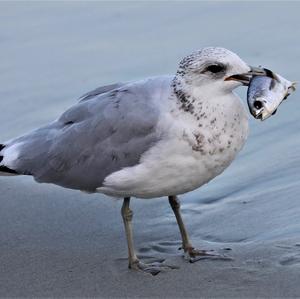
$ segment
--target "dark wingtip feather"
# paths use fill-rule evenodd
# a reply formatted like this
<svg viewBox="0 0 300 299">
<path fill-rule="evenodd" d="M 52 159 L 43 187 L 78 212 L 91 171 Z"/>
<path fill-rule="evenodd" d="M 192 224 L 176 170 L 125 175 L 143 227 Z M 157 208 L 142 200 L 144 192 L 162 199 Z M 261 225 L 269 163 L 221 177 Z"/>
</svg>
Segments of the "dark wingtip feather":
<svg viewBox="0 0 300 299">
<path fill-rule="evenodd" d="M 16 171 L 9 168 L 5 166 L 0 166 L 0 172 L 8 173 L 13 174 L 18 174 Z"/>
<path fill-rule="evenodd" d="M 4 149 L 5 145 L 4 144 L 0 144 L 0 152 Z M 1 154 L 0 157 L 0 163 L 3 159 L 3 157 Z"/>
<path fill-rule="evenodd" d="M 7 167 L 8 166 L 0 165 L 0 172 L 5 173 L 14 174 L 18 175 L 16 174 L 20 174 L 18 172 L 14 170 Z M 5 147 L 5 145 L 4 144 L 0 144 L 0 153 Z M 4 157 L 2 156 L 4 155 L 0 155 L 0 161 L 1 163 Z"/>
</svg>

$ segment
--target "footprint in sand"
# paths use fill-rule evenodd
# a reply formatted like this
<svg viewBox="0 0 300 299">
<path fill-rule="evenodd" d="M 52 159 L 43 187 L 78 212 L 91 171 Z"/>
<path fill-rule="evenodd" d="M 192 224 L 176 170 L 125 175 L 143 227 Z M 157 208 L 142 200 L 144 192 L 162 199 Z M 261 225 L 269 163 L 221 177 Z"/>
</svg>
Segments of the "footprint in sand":
<svg viewBox="0 0 300 299">
<path fill-rule="evenodd" d="M 163 242 L 152 243 L 147 245 L 147 246 L 139 248 L 139 250 L 138 251 L 143 254 L 161 253 L 168 254 L 176 254 L 178 251 L 179 246 L 180 248 L 181 242 L 179 241 L 161 241 Z"/>
<path fill-rule="evenodd" d="M 300 266 L 300 254 L 295 254 L 287 256 L 286 256 L 282 258 L 279 262 L 281 265 L 286 266 L 293 266 L 295 265 Z"/>
<path fill-rule="evenodd" d="M 276 247 L 289 251 L 289 254 L 286 255 L 282 257 L 279 261 L 280 264 L 284 266 L 292 266 L 297 265 L 295 266 L 300 266 L 300 243 L 298 243 L 294 245 L 290 245 L 282 244 L 276 245 Z M 292 251 L 294 252 L 291 252 Z"/>
</svg>

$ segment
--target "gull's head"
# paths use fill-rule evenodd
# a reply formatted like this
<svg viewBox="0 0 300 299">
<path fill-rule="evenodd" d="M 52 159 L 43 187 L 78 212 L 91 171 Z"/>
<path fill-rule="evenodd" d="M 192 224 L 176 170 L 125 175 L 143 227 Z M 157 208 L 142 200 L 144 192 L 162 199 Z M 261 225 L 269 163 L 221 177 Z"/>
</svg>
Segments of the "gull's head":
<svg viewBox="0 0 300 299">
<path fill-rule="evenodd" d="M 236 54 L 224 48 L 218 47 L 207 47 L 195 52 L 190 55 L 185 57 L 180 63 L 178 68 L 177 75 L 181 77 L 188 85 L 195 88 L 199 87 L 204 88 L 208 88 L 217 92 L 230 92 L 237 87 L 243 85 L 248 85 L 252 75 L 264 75 L 263 70 L 258 68 L 254 68 L 248 65 Z"/>
</svg>

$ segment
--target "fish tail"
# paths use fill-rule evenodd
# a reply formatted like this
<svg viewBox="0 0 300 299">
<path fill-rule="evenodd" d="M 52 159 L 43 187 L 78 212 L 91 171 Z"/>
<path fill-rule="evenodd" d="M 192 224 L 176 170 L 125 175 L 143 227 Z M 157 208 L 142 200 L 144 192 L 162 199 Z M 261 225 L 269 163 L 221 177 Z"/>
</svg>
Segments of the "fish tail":
<svg viewBox="0 0 300 299">
<path fill-rule="evenodd" d="M 295 92 L 296 88 L 298 82 L 292 82 L 291 87 L 290 87 L 293 92 L 294 90 Z"/>
</svg>

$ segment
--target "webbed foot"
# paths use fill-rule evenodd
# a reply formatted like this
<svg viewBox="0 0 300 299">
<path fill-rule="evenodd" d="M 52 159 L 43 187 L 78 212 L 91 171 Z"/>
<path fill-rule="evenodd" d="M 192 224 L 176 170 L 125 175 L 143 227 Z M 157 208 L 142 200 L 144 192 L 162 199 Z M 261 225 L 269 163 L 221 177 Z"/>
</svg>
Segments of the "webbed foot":
<svg viewBox="0 0 300 299">
<path fill-rule="evenodd" d="M 169 265 L 164 263 L 164 260 L 157 261 L 152 263 L 144 263 L 137 259 L 133 262 L 129 264 L 129 268 L 135 270 L 142 271 L 148 273 L 149 273 L 154 276 L 160 273 L 161 272 L 163 272 L 176 269 L 180 268 L 175 266 Z"/>
<path fill-rule="evenodd" d="M 197 262 L 197 261 L 205 259 L 221 260 L 228 261 L 233 260 L 232 258 L 225 255 L 214 252 L 214 250 L 203 250 L 195 249 L 194 247 L 190 246 L 186 248 L 185 249 L 185 256 L 189 261 L 191 263 Z"/>
</svg>

